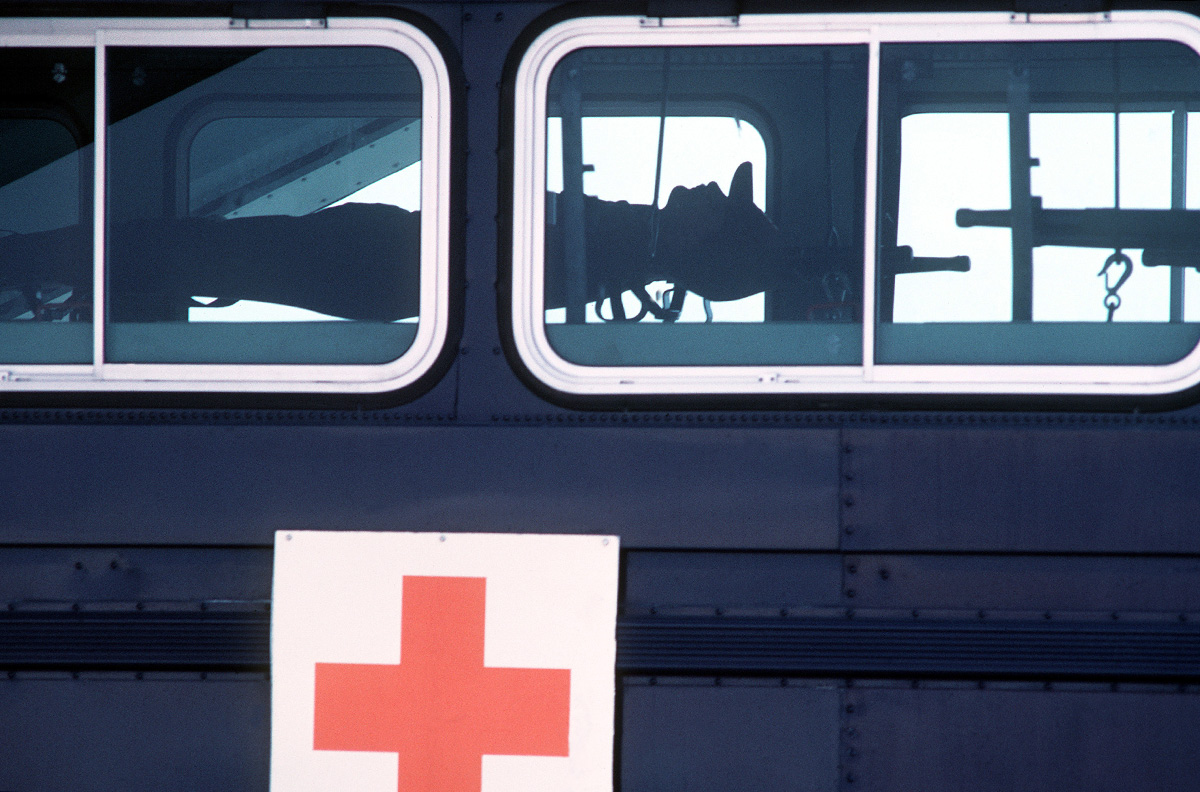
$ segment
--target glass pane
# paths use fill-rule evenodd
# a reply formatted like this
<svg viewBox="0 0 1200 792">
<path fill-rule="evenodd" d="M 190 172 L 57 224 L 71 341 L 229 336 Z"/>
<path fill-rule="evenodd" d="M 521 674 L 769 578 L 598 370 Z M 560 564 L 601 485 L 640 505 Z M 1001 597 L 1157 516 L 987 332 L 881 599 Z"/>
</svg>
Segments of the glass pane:
<svg viewBox="0 0 1200 792">
<path fill-rule="evenodd" d="M 866 47 L 834 47 L 732 47 L 584 49 L 558 63 L 550 81 L 547 158 L 545 331 L 551 344 L 564 359 L 584 365 L 858 364 L 861 360 L 862 176 L 866 105 Z"/>
<path fill-rule="evenodd" d="M 88 49 L 0 48 L 0 152 L 0 364 L 37 364 L 90 363 L 92 358 L 92 153 L 94 98 L 94 54 Z"/>
<path fill-rule="evenodd" d="M 1200 214 L 1188 208 L 1189 165 L 1200 161 L 1200 149 L 1189 128 L 1200 108 L 1200 58 L 1184 45 L 1165 42 L 1056 42 L 1044 43 L 897 45 L 882 48 L 877 360 L 886 363 L 1075 364 L 1165 364 L 1185 356 L 1200 339 L 1196 287 L 1189 292 L 1185 271 L 1200 264 Z"/>
<path fill-rule="evenodd" d="M 108 317 L 106 360 L 117 362 L 381 364 L 399 358 L 415 339 L 419 309 L 420 225 L 420 81 L 414 65 L 392 49 L 362 48 L 114 48 L 109 50 Z"/>
</svg>

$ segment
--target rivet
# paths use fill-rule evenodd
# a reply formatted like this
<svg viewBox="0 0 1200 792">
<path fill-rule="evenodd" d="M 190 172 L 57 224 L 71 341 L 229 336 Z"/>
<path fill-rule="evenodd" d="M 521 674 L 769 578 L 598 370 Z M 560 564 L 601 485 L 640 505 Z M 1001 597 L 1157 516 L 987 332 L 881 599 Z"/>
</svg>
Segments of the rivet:
<svg viewBox="0 0 1200 792">
<path fill-rule="evenodd" d="M 851 563 L 847 565 L 847 572 L 854 575 L 857 571 L 857 564 Z"/>
<path fill-rule="evenodd" d="M 852 588 L 846 590 L 846 596 L 849 598 L 854 598 L 856 595 L 856 590 Z"/>
<path fill-rule="evenodd" d="M 889 570 L 885 568 L 881 568 L 879 571 L 880 578 L 884 580 L 888 580 L 890 576 Z"/>
<path fill-rule="evenodd" d="M 853 495 L 847 495 L 843 500 L 843 504 L 847 507 L 852 507 L 855 502 Z"/>
<path fill-rule="evenodd" d="M 855 704 L 847 704 L 845 707 L 845 712 L 848 714 L 853 714 L 855 711 Z"/>
<path fill-rule="evenodd" d="M 84 566 L 82 562 L 80 561 L 76 561 L 73 567 L 77 570 L 83 570 Z"/>
<path fill-rule="evenodd" d="M 439 536 L 439 542 L 445 542 L 447 537 L 443 534 Z"/>
<path fill-rule="evenodd" d="M 603 539 L 602 540 L 602 545 L 604 546 L 608 546 L 609 542 L 609 538 L 605 538 Z"/>
</svg>

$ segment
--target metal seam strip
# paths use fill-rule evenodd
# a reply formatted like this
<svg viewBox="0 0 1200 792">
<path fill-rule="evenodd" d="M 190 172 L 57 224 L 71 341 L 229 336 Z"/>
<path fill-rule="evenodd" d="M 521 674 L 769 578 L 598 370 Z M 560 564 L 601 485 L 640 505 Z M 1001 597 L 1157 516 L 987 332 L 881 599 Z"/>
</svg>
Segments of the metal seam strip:
<svg viewBox="0 0 1200 792">
<path fill-rule="evenodd" d="M 624 673 L 792 674 L 830 676 L 878 675 L 887 677 L 1200 681 L 1200 625 L 1188 622 L 975 622 L 964 619 L 921 622 L 893 619 L 624 616 L 617 622 L 617 671 Z M 261 670 L 269 666 L 269 613 L 59 612 L 0 612 L 0 669 L 128 669 Z"/>
</svg>

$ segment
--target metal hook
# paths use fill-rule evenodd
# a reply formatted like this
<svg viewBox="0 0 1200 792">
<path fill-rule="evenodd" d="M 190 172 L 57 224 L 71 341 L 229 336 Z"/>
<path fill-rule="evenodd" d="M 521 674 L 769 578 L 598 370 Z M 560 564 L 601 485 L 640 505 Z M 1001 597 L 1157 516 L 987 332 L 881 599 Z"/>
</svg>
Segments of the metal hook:
<svg viewBox="0 0 1200 792">
<path fill-rule="evenodd" d="M 1118 249 L 1107 258 L 1098 275 L 1105 279 L 1106 294 L 1103 303 L 1108 312 L 1107 321 L 1113 321 L 1114 314 L 1121 304 L 1121 299 L 1117 293 L 1120 288 L 1131 276 L 1133 269 L 1133 263 L 1128 256 Z M 1115 284 L 1110 284 L 1108 277 L 1108 271 L 1113 264 L 1123 264 L 1123 270 Z"/>
</svg>

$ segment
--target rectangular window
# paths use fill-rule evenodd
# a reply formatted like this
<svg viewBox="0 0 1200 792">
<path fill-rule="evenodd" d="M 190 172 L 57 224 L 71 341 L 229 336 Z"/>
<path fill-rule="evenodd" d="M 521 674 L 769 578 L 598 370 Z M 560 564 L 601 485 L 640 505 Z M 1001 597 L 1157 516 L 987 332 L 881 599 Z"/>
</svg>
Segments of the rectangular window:
<svg viewBox="0 0 1200 792">
<path fill-rule="evenodd" d="M 1116 13 L 1049 17 L 1002 14 L 744 15 L 734 19 L 581 18 L 553 25 L 531 44 L 517 73 L 512 337 L 524 366 L 550 389 L 576 396 L 805 393 L 1156 394 L 1200 383 L 1200 218 L 1194 186 L 1199 183 L 1200 22 L 1186 13 Z"/>
<path fill-rule="evenodd" d="M 1188 309 L 1200 296 L 1187 293 L 1184 271 L 1200 262 L 1200 224 L 1187 204 L 1188 164 L 1200 162 L 1188 135 L 1190 108 L 1200 108 L 1200 59 L 1179 42 L 1064 42 L 884 45 L 881 55 L 881 105 L 892 109 L 883 118 L 879 235 L 881 264 L 902 250 L 915 261 L 944 262 L 939 269 L 878 267 L 877 360 L 882 363 L 1117 365 L 1169 364 L 1184 358 L 1200 341 L 1200 327 Z"/>
<path fill-rule="evenodd" d="M 95 42 L 90 48 L 0 50 L 19 69 L 28 70 L 33 93 L 0 94 L 0 134 L 38 140 L 0 152 L 0 322 L 0 369 L 10 368 L 4 384 L 15 388 L 56 389 L 360 391 L 391 390 L 415 381 L 433 364 L 446 333 L 447 203 L 442 194 L 448 171 L 448 77 L 436 47 L 414 27 L 387 20 L 330 21 L 312 30 L 240 28 L 229 20 L 124 20 L 119 31 L 82 19 L 55 27 Z"/>
<path fill-rule="evenodd" d="M 90 49 L 79 47 L 15 47 L 0 49 L 0 68 L 8 76 L 0 88 L 0 357 L 12 364 L 89 364 L 92 356 L 92 309 L 91 305 L 94 106 L 94 56 Z M 45 266 L 41 240 L 56 240 L 53 266 Z"/>
<path fill-rule="evenodd" d="M 867 47 L 860 46 L 599 48 L 576 51 L 557 64 L 550 80 L 547 173 L 545 332 L 551 346 L 566 360 L 585 365 L 859 364 L 862 335 L 854 319 L 860 309 L 861 253 L 851 249 L 856 221 L 851 191 L 830 184 L 828 167 L 798 170 L 803 163 L 767 165 L 767 131 L 773 151 L 809 148 L 828 157 L 851 157 L 866 120 Z M 627 92 L 631 84 L 653 89 L 633 102 Z M 802 178 L 806 192 L 785 189 L 786 183 Z M 789 96 L 786 108 L 777 106 L 779 94 Z"/>
</svg>

